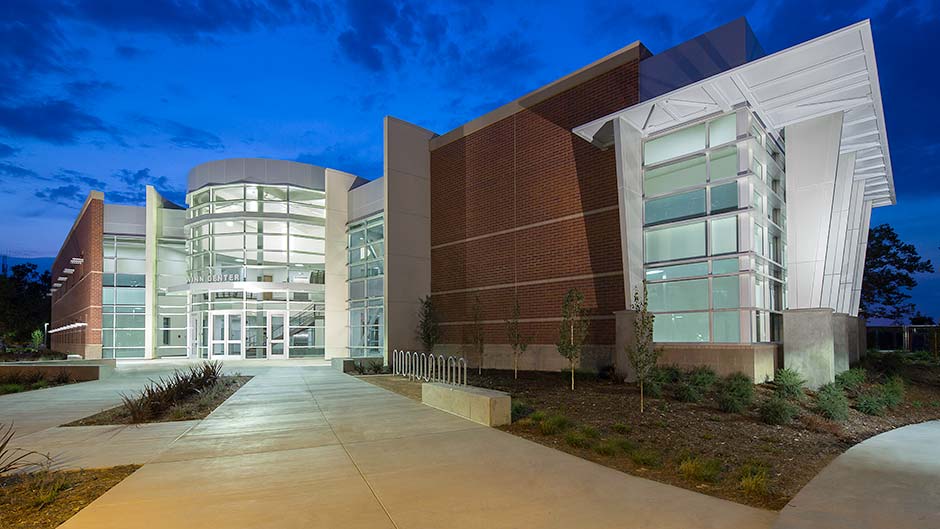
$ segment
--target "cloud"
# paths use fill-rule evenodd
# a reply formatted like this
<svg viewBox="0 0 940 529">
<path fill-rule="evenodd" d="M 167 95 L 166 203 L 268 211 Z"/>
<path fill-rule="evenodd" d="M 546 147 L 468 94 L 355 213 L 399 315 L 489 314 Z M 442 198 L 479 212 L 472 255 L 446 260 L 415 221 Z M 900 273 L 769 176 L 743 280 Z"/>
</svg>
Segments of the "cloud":
<svg viewBox="0 0 940 529">
<path fill-rule="evenodd" d="M 12 156 L 19 151 L 19 149 L 6 144 L 0 143 L 0 158 L 4 158 Z"/>
<path fill-rule="evenodd" d="M 136 122 L 151 127 L 155 132 L 169 136 L 169 141 L 174 145 L 184 148 L 193 148 L 218 151 L 224 150 L 224 145 L 220 137 L 210 132 L 177 122 L 172 120 L 151 118 L 143 116 L 136 116 Z"/>
<path fill-rule="evenodd" d="M 69 169 L 61 169 L 53 177 L 53 179 L 64 182 L 83 184 L 97 190 L 103 190 L 107 187 L 107 183 L 99 179 L 78 171 Z"/>
<path fill-rule="evenodd" d="M 71 184 L 55 187 L 47 187 L 35 192 L 34 196 L 43 200 L 53 203 L 69 207 L 81 203 L 84 199 L 86 195 L 82 193 L 82 189 L 77 185 Z"/>
<path fill-rule="evenodd" d="M 17 97 L 30 87 L 35 75 L 58 71 L 65 71 L 71 48 L 54 14 L 60 7 L 54 2 L 29 1 L 25 2 L 0 2 L 0 101 Z"/>
<path fill-rule="evenodd" d="M 141 49 L 137 47 L 129 45 L 119 45 L 115 47 L 115 51 L 118 56 L 124 59 L 132 60 L 142 56 L 145 52 Z"/>
<path fill-rule="evenodd" d="M 0 162 L 0 175 L 15 178 L 22 178 L 37 177 L 38 175 L 33 171 L 8 162 Z"/>
<path fill-rule="evenodd" d="M 74 99 L 85 99 L 117 90 L 117 84 L 107 81 L 90 80 L 92 81 L 74 81 L 66 83 L 64 87 L 67 93 Z"/>
<path fill-rule="evenodd" d="M 0 104 L 0 128 L 12 135 L 33 138 L 57 144 L 66 144 L 75 143 L 82 132 L 104 132 L 116 137 L 113 131 L 101 119 L 86 112 L 71 101 L 60 99 L 47 99 L 22 104 L 6 105 Z"/>
<path fill-rule="evenodd" d="M 402 65 L 405 53 L 416 54 L 427 52 L 434 54 L 446 48 L 447 40 L 448 18 L 442 14 L 431 11 L 424 5 L 417 7 L 413 4 L 396 2 L 388 0 L 352 0 L 347 3 L 346 15 L 347 27 L 337 37 L 340 51 L 346 58 L 373 72 L 377 72 L 390 68 L 398 68 Z"/>
<path fill-rule="evenodd" d="M 71 17 L 114 31 L 121 31 L 165 35 L 187 42 L 199 41 L 220 33 L 250 32 L 257 29 L 272 28 L 295 24 L 312 24 L 322 29 L 332 18 L 330 8 L 309 0 L 278 0 L 267 2 L 256 0 L 196 0 L 185 2 L 174 0 L 149 0 L 145 2 L 130 2 L 118 0 L 78 0 L 71 11 Z"/>
</svg>

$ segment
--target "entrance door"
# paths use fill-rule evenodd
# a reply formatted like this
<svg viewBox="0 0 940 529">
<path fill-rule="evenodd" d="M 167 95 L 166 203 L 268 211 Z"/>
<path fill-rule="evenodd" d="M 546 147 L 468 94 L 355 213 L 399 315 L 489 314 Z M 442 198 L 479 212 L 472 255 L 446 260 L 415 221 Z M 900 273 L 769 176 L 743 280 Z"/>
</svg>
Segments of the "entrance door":
<svg viewBox="0 0 940 529">
<path fill-rule="evenodd" d="M 287 312 L 275 311 L 268 311 L 268 359 L 280 359 L 287 358 L 286 328 L 287 326 Z"/>
<path fill-rule="evenodd" d="M 209 357 L 215 359 L 234 358 L 240 358 L 242 354 L 242 314 L 238 312 L 225 312 L 213 311 L 209 313 L 210 337 Z"/>
</svg>

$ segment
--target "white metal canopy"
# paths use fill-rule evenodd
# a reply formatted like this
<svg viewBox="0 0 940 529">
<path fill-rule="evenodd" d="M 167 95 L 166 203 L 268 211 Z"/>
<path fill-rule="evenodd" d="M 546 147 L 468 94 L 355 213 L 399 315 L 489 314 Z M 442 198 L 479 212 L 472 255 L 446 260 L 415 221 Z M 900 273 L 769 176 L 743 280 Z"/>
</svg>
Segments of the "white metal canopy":
<svg viewBox="0 0 940 529">
<path fill-rule="evenodd" d="M 845 112 L 842 134 L 841 153 L 856 152 L 855 180 L 865 180 L 865 197 L 874 207 L 894 204 L 896 200 L 870 22 L 867 20 L 745 64 L 577 127 L 572 131 L 590 142 L 603 145 L 613 142 L 602 130 L 612 120 L 619 117 L 645 136 L 714 114 L 728 111 L 741 104 L 748 104 L 775 134 L 788 125 L 836 112 Z"/>
</svg>

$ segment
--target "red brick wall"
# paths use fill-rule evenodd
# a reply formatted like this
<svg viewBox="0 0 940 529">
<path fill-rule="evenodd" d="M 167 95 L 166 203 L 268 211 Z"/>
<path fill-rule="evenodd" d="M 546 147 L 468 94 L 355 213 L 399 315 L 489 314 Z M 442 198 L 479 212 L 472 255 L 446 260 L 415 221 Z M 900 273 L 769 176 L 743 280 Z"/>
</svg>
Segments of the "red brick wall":
<svg viewBox="0 0 940 529">
<path fill-rule="evenodd" d="M 65 241 L 51 270 L 54 280 L 61 275 L 64 268 L 74 268 L 75 271 L 53 295 L 50 330 L 72 323 L 85 322 L 88 326 L 81 329 L 52 334 L 51 349 L 61 352 L 94 356 L 100 352 L 102 319 L 101 314 L 104 206 L 103 199 L 90 197 Z M 71 265 L 70 260 L 74 257 L 84 258 L 82 265 Z"/>
<path fill-rule="evenodd" d="M 463 137 L 431 151 L 431 187 L 432 295 L 439 308 L 443 325 L 443 343 L 468 343 L 470 328 L 466 322 L 471 321 L 475 298 L 479 298 L 487 344 L 506 344 L 505 319 L 509 317 L 515 295 L 519 300 L 524 333 L 533 337 L 532 343 L 552 344 L 556 341 L 561 302 L 568 288 L 580 288 L 593 321 L 587 343 L 595 345 L 615 344 L 613 312 L 624 309 L 624 298 L 615 159 L 613 150 L 601 150 L 571 133 L 573 128 L 638 102 L 638 59 L 634 59 Z"/>
</svg>

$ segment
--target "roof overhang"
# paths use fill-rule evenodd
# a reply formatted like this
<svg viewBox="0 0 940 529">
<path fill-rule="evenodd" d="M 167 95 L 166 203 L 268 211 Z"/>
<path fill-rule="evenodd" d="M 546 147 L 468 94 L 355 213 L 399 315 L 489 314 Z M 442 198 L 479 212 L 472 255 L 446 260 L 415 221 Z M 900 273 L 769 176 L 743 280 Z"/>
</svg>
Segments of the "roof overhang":
<svg viewBox="0 0 940 529">
<path fill-rule="evenodd" d="M 778 134 L 786 126 L 837 112 L 844 112 L 841 153 L 856 152 L 854 178 L 865 182 L 865 197 L 874 207 L 895 204 L 896 198 L 870 22 L 867 20 L 753 61 L 577 127 L 572 132 L 599 146 L 606 147 L 613 143 L 611 122 L 618 117 L 646 136 L 715 114 L 726 112 L 742 104 L 750 106 L 772 133 Z"/>
</svg>

